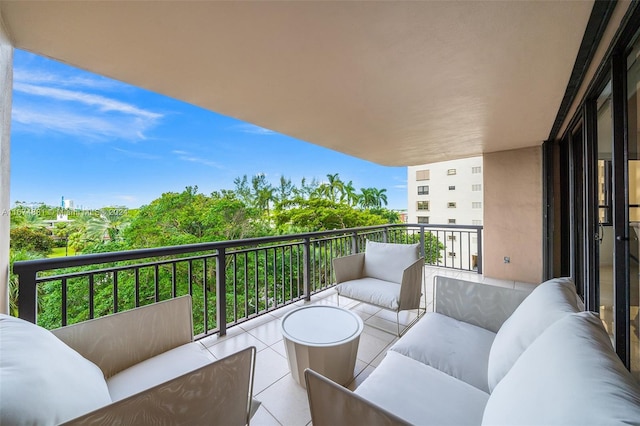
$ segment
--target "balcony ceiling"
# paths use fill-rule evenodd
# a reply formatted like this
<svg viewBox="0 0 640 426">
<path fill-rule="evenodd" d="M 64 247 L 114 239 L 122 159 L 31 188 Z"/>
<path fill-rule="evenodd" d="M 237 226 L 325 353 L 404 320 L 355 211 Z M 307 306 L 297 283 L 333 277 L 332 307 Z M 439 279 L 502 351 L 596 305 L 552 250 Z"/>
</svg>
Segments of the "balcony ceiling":
<svg viewBox="0 0 640 426">
<path fill-rule="evenodd" d="M 309 142 L 385 165 L 412 165 L 538 145 L 548 136 L 562 99 L 592 7 L 593 1 L 350 2 L 64 1 L 0 1 L 0 14 L 14 46 L 178 99 Z"/>
</svg>

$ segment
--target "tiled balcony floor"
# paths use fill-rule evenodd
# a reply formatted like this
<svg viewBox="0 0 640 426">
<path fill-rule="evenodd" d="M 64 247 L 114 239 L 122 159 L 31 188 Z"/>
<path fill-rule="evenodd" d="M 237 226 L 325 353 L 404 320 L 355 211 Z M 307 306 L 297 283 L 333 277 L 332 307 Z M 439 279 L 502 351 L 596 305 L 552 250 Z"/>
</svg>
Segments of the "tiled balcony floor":
<svg viewBox="0 0 640 426">
<path fill-rule="evenodd" d="M 230 329 L 225 337 L 212 336 L 199 341 L 218 359 L 249 346 L 256 346 L 257 352 L 254 395 L 262 404 L 252 420 L 251 425 L 308 425 L 311 420 L 305 388 L 298 385 L 290 374 L 282 335 L 279 329 L 280 318 L 289 311 L 305 304 L 324 304 L 337 305 L 337 293 L 331 289 L 313 296 L 310 302 L 298 302 Z M 365 328 L 360 338 L 354 377 L 349 387 L 353 390 L 379 365 L 387 350 L 396 340 L 395 332 L 396 328 L 395 313 L 350 300 L 345 298 L 340 298 L 341 306 L 354 311 L 364 320 Z M 444 269 L 427 267 L 425 271 L 427 309 L 431 310 L 433 276 L 437 274 L 513 288 L 532 288 L 531 284 L 489 279 L 477 274 Z M 415 312 L 403 312 L 400 316 L 401 323 L 407 324 L 416 316 Z M 390 333 L 371 327 L 371 324 L 390 330 Z"/>
</svg>

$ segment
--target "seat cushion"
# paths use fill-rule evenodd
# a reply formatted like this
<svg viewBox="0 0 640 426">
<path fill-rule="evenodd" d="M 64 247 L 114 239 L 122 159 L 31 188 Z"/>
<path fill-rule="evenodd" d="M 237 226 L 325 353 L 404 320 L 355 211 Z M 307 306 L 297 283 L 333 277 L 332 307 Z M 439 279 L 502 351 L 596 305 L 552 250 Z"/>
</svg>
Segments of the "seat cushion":
<svg viewBox="0 0 640 426">
<path fill-rule="evenodd" d="M 401 338 L 390 349 L 428 365 L 488 393 L 487 370 L 490 350 L 495 337 L 495 333 L 479 327 L 436 313 L 428 313 L 419 321 Z"/>
<path fill-rule="evenodd" d="M 155 386 L 215 361 L 214 357 L 200 343 L 192 342 L 178 347 L 146 360 L 118 373 L 107 380 L 108 390 L 114 402 Z"/>
<path fill-rule="evenodd" d="M 363 278 L 344 282 L 336 286 L 336 290 L 339 295 L 382 307 L 388 309 L 397 311 L 399 304 L 400 291 L 401 287 L 400 284 L 395 283 L 372 278 Z"/>
<path fill-rule="evenodd" d="M 363 274 L 365 277 L 376 278 L 382 280 L 400 284 L 402 281 L 404 270 L 410 266 L 419 259 L 419 244 L 402 244 L 380 243 L 367 240 L 366 244 Z"/>
<path fill-rule="evenodd" d="M 413 424 L 420 425 L 479 425 L 489 395 L 470 385 L 427 365 L 394 351 L 388 351 L 382 362 L 354 392 L 359 395 Z"/>
<path fill-rule="evenodd" d="M 571 278 L 555 278 L 541 284 L 534 289 L 503 324 L 498 331 L 491 349 L 488 364 L 488 383 L 490 392 L 506 374 L 525 349 L 549 326 L 561 318 L 572 313 L 578 312 L 575 286 Z"/>
<path fill-rule="evenodd" d="M 44 328 L 23 320 L 0 313 L 0 425 L 52 425 L 61 423 L 112 403 L 102 371 L 94 364 L 83 357 Z"/>
<path fill-rule="evenodd" d="M 612 349 L 611 342 L 598 316 L 587 311 L 565 316 L 550 326 L 524 351 L 508 373 L 495 388 L 489 399 L 483 418 L 483 425 L 601 425 L 640 424 L 640 386 L 626 369 Z"/>
</svg>

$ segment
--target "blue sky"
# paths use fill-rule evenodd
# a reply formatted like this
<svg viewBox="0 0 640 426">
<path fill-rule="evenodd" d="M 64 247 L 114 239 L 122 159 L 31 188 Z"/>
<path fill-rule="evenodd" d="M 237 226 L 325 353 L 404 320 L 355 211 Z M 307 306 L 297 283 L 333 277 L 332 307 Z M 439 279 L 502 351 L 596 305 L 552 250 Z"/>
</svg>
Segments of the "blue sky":
<svg viewBox="0 0 640 426">
<path fill-rule="evenodd" d="M 147 204 L 165 192 L 180 192 L 187 186 L 198 186 L 199 192 L 207 194 L 215 190 L 234 188 L 233 180 L 237 177 L 262 173 L 275 185 L 283 174 L 299 187 L 301 178 L 325 180 L 328 173 L 338 173 L 344 182 L 352 180 L 355 188 L 369 187 L 386 188 L 390 208 L 405 209 L 407 205 L 406 167 L 385 167 L 336 152 L 126 84 L 83 71 L 27 52 L 16 50 L 14 58 L 13 111 L 11 129 L 11 201 L 60 205 L 61 196 L 74 201 L 76 207 L 91 209 L 117 205 L 134 208 Z"/>
</svg>

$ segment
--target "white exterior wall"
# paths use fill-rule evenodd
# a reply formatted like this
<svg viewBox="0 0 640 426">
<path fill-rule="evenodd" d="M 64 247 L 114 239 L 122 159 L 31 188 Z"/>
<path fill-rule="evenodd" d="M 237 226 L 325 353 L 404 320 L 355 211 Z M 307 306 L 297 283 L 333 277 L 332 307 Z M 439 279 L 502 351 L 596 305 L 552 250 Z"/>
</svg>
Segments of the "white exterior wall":
<svg viewBox="0 0 640 426">
<path fill-rule="evenodd" d="M 12 96 L 13 68 L 13 48 L 11 44 L 0 15 L 0 137 L 0 313 L 8 313 L 9 302 L 8 291 L 9 269 L 9 241 L 10 217 L 10 131 Z"/>
<path fill-rule="evenodd" d="M 482 157 L 473 157 L 471 158 L 408 167 L 408 223 L 418 223 L 418 216 L 429 216 L 429 224 L 448 224 L 448 219 L 455 219 L 457 225 L 473 225 L 474 221 L 483 221 L 483 205 L 479 208 L 473 208 L 473 203 L 483 203 L 483 178 L 482 169 L 483 161 Z M 416 172 L 422 170 L 429 170 L 431 179 L 416 181 Z M 417 211 L 417 201 L 429 201 L 429 211 Z M 418 186 L 424 186 L 429 185 L 429 195 L 418 195 Z M 456 202 L 456 208 L 448 208 L 448 202 Z M 451 169 L 456 169 L 456 175 L 450 175 L 446 173 Z M 480 167 L 480 173 L 472 173 L 473 167 Z M 479 191 L 473 191 L 473 185 L 481 185 Z M 449 186 L 455 186 L 455 190 L 450 190 Z"/>
<path fill-rule="evenodd" d="M 483 225 L 483 197 L 483 157 L 474 157 L 470 158 L 408 167 L 408 223 L 419 223 L 419 217 L 429 217 L 429 225 L 449 225 L 449 219 L 455 219 L 455 225 Z M 433 231 L 447 248 L 442 252 L 441 264 L 466 269 L 472 269 L 472 262 L 477 253 L 477 238 L 468 234 L 461 235 L 457 232 Z M 417 181 L 417 172 L 429 169 L 429 179 Z M 418 204 L 422 201 L 429 201 L 429 211 L 418 210 Z M 419 186 L 429 186 L 429 195 L 418 195 Z M 455 174 L 448 174 L 451 169 L 455 169 Z M 456 237 L 455 241 L 449 239 L 452 234 Z M 455 203 L 455 208 L 449 207 L 449 203 Z M 480 171 L 474 174 L 474 169 L 479 167 Z M 455 257 L 449 254 L 455 252 Z"/>
</svg>

